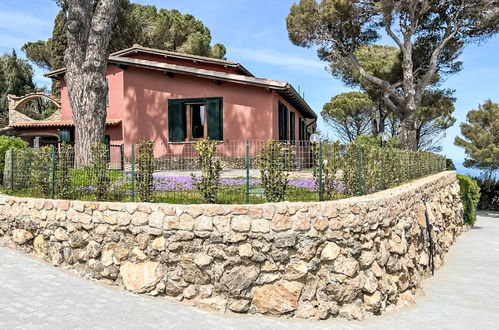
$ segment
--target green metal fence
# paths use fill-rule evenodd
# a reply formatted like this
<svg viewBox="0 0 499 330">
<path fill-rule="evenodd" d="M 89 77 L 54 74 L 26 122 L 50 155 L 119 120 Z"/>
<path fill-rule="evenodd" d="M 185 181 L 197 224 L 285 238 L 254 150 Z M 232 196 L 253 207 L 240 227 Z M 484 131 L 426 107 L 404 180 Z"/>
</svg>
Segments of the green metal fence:
<svg viewBox="0 0 499 330">
<path fill-rule="evenodd" d="M 205 202 L 197 184 L 202 174 L 198 162 L 198 156 L 193 143 L 169 143 L 153 146 L 154 157 L 147 158 L 137 145 L 112 145 L 95 149 L 90 163 L 85 166 L 76 166 L 73 148 L 68 145 L 53 146 L 34 149 L 9 150 L 6 155 L 3 182 L 5 191 L 13 195 L 36 197 L 85 200 L 128 201 L 143 201 L 192 204 Z M 337 199 L 366 194 L 397 186 L 409 181 L 446 170 L 446 162 L 443 156 L 425 152 L 408 151 L 383 147 L 367 147 L 353 144 L 344 146 L 338 143 L 322 142 L 314 145 L 307 141 L 279 142 L 280 151 L 279 158 L 287 182 L 283 201 L 317 201 Z M 226 204 L 242 204 L 265 203 L 268 199 L 262 177 L 261 156 L 268 141 L 226 141 L 218 143 L 215 158 L 221 161 L 222 169 L 216 202 Z"/>
</svg>

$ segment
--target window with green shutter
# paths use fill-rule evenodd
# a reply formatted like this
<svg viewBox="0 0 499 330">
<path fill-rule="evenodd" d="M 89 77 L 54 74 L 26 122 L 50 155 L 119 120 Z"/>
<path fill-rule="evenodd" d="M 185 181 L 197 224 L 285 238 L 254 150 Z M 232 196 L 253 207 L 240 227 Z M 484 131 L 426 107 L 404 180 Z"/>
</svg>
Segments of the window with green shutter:
<svg viewBox="0 0 499 330">
<path fill-rule="evenodd" d="M 302 141 L 308 140 L 307 139 L 306 133 L 306 129 L 305 120 L 304 119 L 299 119 L 299 140 Z"/>
<path fill-rule="evenodd" d="M 60 128 L 59 133 L 59 138 L 60 142 L 70 143 L 74 142 L 72 140 L 72 129 L 70 128 Z"/>
<path fill-rule="evenodd" d="M 207 136 L 211 139 L 222 141 L 223 139 L 223 106 L 222 99 L 212 99 L 207 101 Z"/>
<path fill-rule="evenodd" d="M 290 112 L 290 118 L 289 116 L 290 122 L 290 133 L 289 137 L 291 141 L 294 141 L 295 139 L 295 114 L 294 112 Z"/>
<path fill-rule="evenodd" d="M 288 128 L 289 117 L 288 110 L 286 106 L 280 102 L 279 101 L 278 108 L 278 119 L 279 129 L 278 127 L 279 135 L 279 140 L 282 141 L 287 141 L 289 138 L 288 131 L 289 133 Z"/>
<path fill-rule="evenodd" d="M 168 119 L 169 142 L 179 142 L 190 141 L 205 138 L 209 138 L 221 141 L 223 140 L 223 98 L 197 98 L 193 99 L 177 99 L 169 100 Z"/>
<path fill-rule="evenodd" d="M 186 135 L 186 126 L 185 113 L 183 107 L 183 103 L 178 100 L 169 100 L 168 105 L 168 126 L 169 142 L 184 142 Z"/>
</svg>

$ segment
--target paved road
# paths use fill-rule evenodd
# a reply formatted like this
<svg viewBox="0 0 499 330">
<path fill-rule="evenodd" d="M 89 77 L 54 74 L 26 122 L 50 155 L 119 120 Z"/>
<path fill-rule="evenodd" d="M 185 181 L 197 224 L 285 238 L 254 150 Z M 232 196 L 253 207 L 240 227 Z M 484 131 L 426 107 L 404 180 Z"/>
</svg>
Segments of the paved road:
<svg viewBox="0 0 499 330">
<path fill-rule="evenodd" d="M 446 265 L 432 278 L 424 282 L 426 295 L 416 298 L 416 305 L 400 311 L 390 313 L 361 322 L 350 322 L 339 320 L 313 322 L 280 320 L 258 316 L 216 315 L 195 309 L 167 299 L 133 295 L 115 288 L 75 277 L 51 266 L 4 248 L 0 249 L 0 329 L 211 329 L 367 329 L 499 329 L 499 216 L 489 216 L 481 215 L 476 228 L 464 234 L 452 248 L 446 259 Z"/>
</svg>

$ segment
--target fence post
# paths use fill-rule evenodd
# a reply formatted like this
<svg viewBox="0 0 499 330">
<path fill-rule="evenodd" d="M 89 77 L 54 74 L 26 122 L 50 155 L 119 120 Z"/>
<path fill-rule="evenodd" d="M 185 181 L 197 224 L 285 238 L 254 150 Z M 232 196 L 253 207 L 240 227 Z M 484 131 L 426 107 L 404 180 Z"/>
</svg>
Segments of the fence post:
<svg viewBox="0 0 499 330">
<path fill-rule="evenodd" d="M 56 154 L 55 147 L 52 147 L 51 172 L 51 199 L 54 199 L 55 195 L 55 180 L 56 182 L 55 173 L 55 160 Z"/>
<path fill-rule="evenodd" d="M 381 148 L 381 189 L 384 190 L 386 189 L 385 170 L 385 151 L 384 144 Z"/>
<path fill-rule="evenodd" d="M 357 162 L 357 180 L 358 178 L 357 187 L 357 191 L 358 195 L 363 195 L 364 193 L 363 171 L 363 160 L 362 153 L 363 149 L 362 146 L 358 145 L 356 146 Z"/>
<path fill-rule="evenodd" d="M 135 202 L 135 151 L 134 144 L 132 144 L 131 147 L 131 201 L 134 202 Z"/>
<path fill-rule="evenodd" d="M 14 190 L 14 163 L 15 165 L 14 158 L 14 149 L 11 149 L 11 181 L 11 192 L 15 191 Z"/>
<path fill-rule="evenodd" d="M 323 143 L 324 142 L 320 141 L 319 146 L 319 201 L 323 201 L 323 193 L 324 189 L 323 182 Z"/>
<path fill-rule="evenodd" d="M 251 167 L 250 160 L 250 140 L 247 140 L 246 143 L 246 204 L 250 204 L 250 165 Z"/>
<path fill-rule="evenodd" d="M 120 147 L 120 159 L 121 167 L 121 171 L 124 171 L 125 167 L 125 163 L 124 150 L 124 144 L 121 144 Z"/>
</svg>

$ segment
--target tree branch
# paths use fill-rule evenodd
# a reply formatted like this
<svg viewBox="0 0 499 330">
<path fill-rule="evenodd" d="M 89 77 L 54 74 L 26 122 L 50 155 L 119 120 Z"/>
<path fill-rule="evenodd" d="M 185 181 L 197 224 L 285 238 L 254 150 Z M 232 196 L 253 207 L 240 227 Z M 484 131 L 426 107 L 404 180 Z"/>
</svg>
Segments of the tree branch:
<svg viewBox="0 0 499 330">
<path fill-rule="evenodd" d="M 67 24 L 67 41 L 68 45 L 65 56 L 70 58 L 72 60 L 65 60 L 68 73 L 76 72 L 81 69 L 86 57 L 88 36 L 90 31 L 91 13 L 91 9 L 90 2 L 85 0 L 69 0 L 69 5 Z"/>
<path fill-rule="evenodd" d="M 455 16 L 452 20 L 447 20 L 447 28 L 442 41 L 433 51 L 430 59 L 428 69 L 419 82 L 416 87 L 416 94 L 415 98 L 418 105 L 421 102 L 424 92 L 429 83 L 435 74 L 437 70 L 438 66 L 438 58 L 445 47 L 455 36 L 459 30 L 462 22 L 458 18 L 461 11 L 459 9 Z"/>
<path fill-rule="evenodd" d="M 348 58 L 350 61 L 359 72 L 362 77 L 368 81 L 382 88 L 384 92 L 389 94 L 398 104 L 403 104 L 403 100 L 394 87 L 391 86 L 388 82 L 384 80 L 374 76 L 366 72 L 365 70 L 360 64 L 355 56 L 351 53 L 349 53 Z"/>
<path fill-rule="evenodd" d="M 120 0 L 100 0 L 98 4 L 92 19 L 91 29 L 89 34 L 87 51 L 86 56 L 86 62 L 92 62 L 95 60 L 101 60 L 102 54 L 99 50 L 106 49 L 105 55 L 107 60 L 109 53 L 107 45 L 109 44 L 111 34 L 106 32 L 112 28 L 115 19 L 109 19 L 109 17 L 116 17 L 118 5 L 114 3 Z"/>
<path fill-rule="evenodd" d="M 397 107 L 390 98 L 390 97 L 391 96 L 386 93 L 384 93 L 383 96 L 383 100 L 385 104 L 390 110 L 391 111 L 397 115 L 397 116 L 402 117 L 404 114 L 400 107 Z"/>
</svg>

